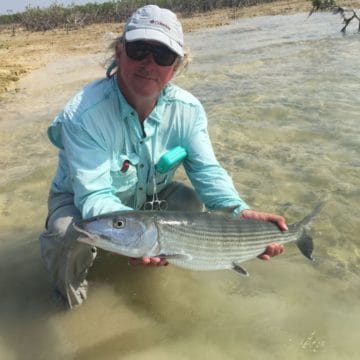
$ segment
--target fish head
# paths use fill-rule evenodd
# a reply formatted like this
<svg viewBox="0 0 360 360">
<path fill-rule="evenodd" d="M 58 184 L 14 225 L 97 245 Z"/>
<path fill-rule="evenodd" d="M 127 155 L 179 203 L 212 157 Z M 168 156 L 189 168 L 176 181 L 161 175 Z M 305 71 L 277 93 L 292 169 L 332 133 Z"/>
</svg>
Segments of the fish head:
<svg viewBox="0 0 360 360">
<path fill-rule="evenodd" d="M 136 212 L 118 212 L 114 213 L 106 214 L 75 222 L 74 227 L 80 234 L 78 240 L 84 243 L 101 248 L 108 251 L 131 257 L 154 256 L 159 253 L 158 233 L 155 225 L 151 218 L 145 216 L 143 217 Z"/>
</svg>

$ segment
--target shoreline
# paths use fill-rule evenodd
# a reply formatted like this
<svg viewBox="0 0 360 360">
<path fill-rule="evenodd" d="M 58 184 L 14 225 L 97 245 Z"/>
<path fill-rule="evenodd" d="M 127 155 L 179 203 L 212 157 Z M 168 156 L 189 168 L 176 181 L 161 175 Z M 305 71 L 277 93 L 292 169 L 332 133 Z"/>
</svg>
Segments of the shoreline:
<svg viewBox="0 0 360 360">
<path fill-rule="evenodd" d="M 67 32 L 64 28 L 46 32 L 29 32 L 22 30 L 16 30 L 14 35 L 11 29 L 0 30 L 0 100 L 10 93 L 19 91 L 17 84 L 20 79 L 32 71 L 43 67 L 54 61 L 73 54 L 91 54 L 105 52 L 106 34 L 110 32 L 117 34 L 121 32 L 123 24 L 115 23 L 105 24 L 96 24 Z M 307 0 L 279 0 L 274 2 L 246 7 L 219 9 L 204 13 L 196 13 L 191 16 L 185 16 L 178 14 L 179 18 L 183 25 L 184 32 L 187 33 L 206 28 L 228 25 L 237 19 L 269 15 L 287 15 L 302 12 L 309 12 L 312 4 Z M 352 4 L 360 5 L 360 1 L 351 1 Z"/>
</svg>

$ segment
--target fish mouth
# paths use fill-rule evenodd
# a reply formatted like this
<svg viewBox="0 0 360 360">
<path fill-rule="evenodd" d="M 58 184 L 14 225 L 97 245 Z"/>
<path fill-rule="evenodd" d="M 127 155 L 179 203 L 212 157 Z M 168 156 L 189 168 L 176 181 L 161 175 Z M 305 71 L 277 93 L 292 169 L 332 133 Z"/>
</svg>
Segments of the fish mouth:
<svg viewBox="0 0 360 360">
<path fill-rule="evenodd" d="M 75 230 L 80 234 L 77 238 L 77 241 L 89 245 L 102 248 L 103 249 L 115 253 L 126 256 L 135 257 L 140 257 L 144 254 L 135 252 L 130 250 L 128 246 L 121 246 L 105 235 L 100 235 L 88 232 L 81 227 L 81 223 L 79 224 L 74 223 L 73 226 Z"/>
<path fill-rule="evenodd" d="M 98 235 L 90 233 L 80 227 L 75 223 L 74 222 L 73 226 L 76 231 L 80 233 L 80 235 L 77 240 L 81 242 L 94 245 L 95 244 L 98 242 L 99 242 L 100 238 Z"/>
</svg>

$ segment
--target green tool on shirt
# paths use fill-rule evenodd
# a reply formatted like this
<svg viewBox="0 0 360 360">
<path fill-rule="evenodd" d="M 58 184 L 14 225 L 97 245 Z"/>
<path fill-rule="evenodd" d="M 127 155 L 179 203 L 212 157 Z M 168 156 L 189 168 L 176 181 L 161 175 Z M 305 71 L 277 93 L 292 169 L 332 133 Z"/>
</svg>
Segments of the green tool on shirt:
<svg viewBox="0 0 360 360">
<path fill-rule="evenodd" d="M 165 173 L 172 169 L 176 166 L 187 156 L 187 152 L 184 148 L 180 146 L 176 146 L 176 147 L 168 151 L 160 157 L 160 158 L 156 166 L 156 171 L 160 173 Z"/>
</svg>

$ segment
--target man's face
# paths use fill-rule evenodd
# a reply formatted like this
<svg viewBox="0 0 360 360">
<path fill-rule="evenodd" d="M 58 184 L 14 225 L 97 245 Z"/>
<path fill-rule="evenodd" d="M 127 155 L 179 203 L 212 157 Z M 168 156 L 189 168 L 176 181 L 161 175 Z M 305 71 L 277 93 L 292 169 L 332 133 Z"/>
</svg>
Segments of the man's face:
<svg viewBox="0 0 360 360">
<path fill-rule="evenodd" d="M 118 78 L 121 89 L 128 101 L 133 102 L 134 97 L 145 98 L 150 98 L 157 99 L 161 91 L 171 79 L 173 76 L 176 62 L 169 66 L 160 66 L 155 61 L 152 53 L 148 53 L 144 59 L 140 60 L 132 60 L 127 54 L 124 46 L 118 46 L 116 53 L 116 57 L 118 65 Z M 157 45 L 155 41 L 148 44 Z"/>
</svg>

